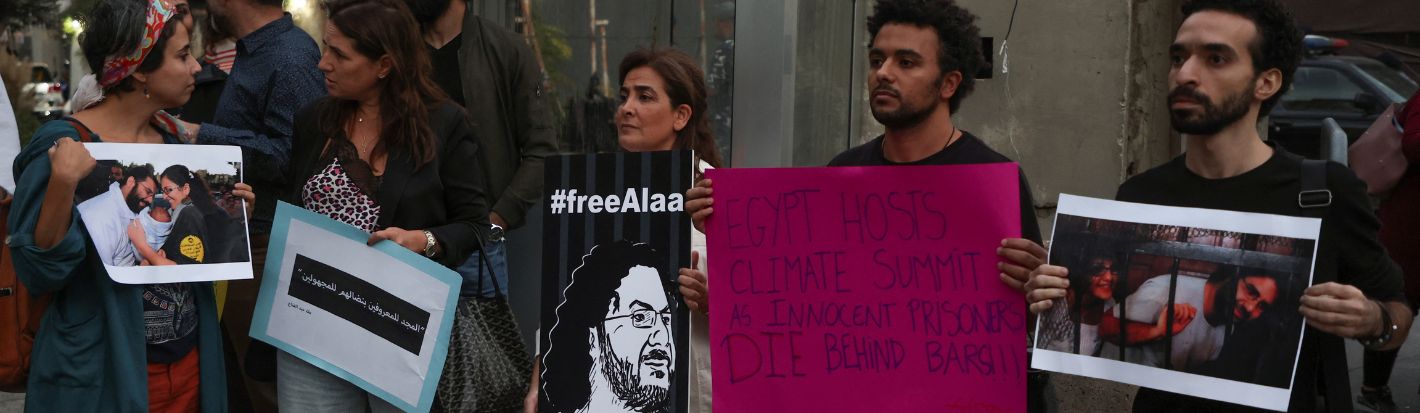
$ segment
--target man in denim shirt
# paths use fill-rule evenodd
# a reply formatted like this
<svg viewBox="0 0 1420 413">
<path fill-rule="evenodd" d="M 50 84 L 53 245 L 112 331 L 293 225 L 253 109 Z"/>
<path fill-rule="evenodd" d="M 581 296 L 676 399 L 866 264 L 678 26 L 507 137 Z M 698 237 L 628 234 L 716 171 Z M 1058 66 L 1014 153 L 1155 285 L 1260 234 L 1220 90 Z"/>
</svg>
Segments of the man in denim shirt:
<svg viewBox="0 0 1420 413">
<path fill-rule="evenodd" d="M 213 121 L 199 125 L 188 124 L 186 140 L 200 144 L 233 145 L 242 147 L 245 179 L 257 193 L 255 212 L 250 218 L 251 253 L 257 279 L 230 283 L 222 322 L 232 340 L 234 354 L 242 356 L 241 367 L 256 379 L 266 381 L 274 380 L 274 353 L 268 346 L 251 343 L 247 334 L 263 267 L 278 188 L 282 188 L 292 145 L 293 117 L 298 110 L 326 95 L 323 73 L 319 71 L 320 50 L 310 36 L 294 25 L 290 14 L 284 13 L 281 0 L 211 0 L 208 5 L 215 18 L 222 19 L 237 38 L 237 59 L 217 104 Z M 259 384 L 246 380 L 256 411 L 274 411 L 274 390 L 269 383 Z M 248 343 L 260 348 L 254 348 L 255 353 L 247 351 Z"/>
</svg>

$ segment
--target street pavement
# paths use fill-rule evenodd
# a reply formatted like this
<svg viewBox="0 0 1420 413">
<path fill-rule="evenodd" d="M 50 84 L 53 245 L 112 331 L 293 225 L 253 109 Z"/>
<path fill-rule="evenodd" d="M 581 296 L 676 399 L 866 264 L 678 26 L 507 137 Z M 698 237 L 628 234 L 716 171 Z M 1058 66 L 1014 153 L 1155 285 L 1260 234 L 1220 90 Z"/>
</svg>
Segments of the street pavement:
<svg viewBox="0 0 1420 413">
<path fill-rule="evenodd" d="M 1420 329 L 1412 329 L 1404 346 L 1398 358 L 1389 384 L 1400 412 L 1420 412 Z M 1362 380 L 1362 348 L 1355 340 L 1348 340 L 1347 345 L 1349 376 L 1352 383 L 1353 395 L 1359 395 L 1360 384 Z M 1361 407 L 1358 403 L 1357 412 L 1370 412 L 1371 410 Z"/>
</svg>

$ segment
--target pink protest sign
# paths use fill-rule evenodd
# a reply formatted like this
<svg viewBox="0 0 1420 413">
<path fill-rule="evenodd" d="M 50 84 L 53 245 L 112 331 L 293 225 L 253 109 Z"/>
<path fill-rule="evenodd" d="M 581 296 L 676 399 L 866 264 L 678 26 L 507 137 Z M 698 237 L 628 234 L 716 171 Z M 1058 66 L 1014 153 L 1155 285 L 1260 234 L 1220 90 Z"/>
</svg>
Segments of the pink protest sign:
<svg viewBox="0 0 1420 413">
<path fill-rule="evenodd" d="M 714 183 L 714 214 L 707 223 L 708 240 L 714 409 L 727 412 L 847 412 L 852 411 L 1021 412 L 1025 410 L 1026 339 L 1024 298 L 998 279 L 996 250 L 1002 239 L 1020 236 L 1018 167 L 1010 163 L 950 166 L 759 169 L 719 169 L 706 172 Z"/>
</svg>

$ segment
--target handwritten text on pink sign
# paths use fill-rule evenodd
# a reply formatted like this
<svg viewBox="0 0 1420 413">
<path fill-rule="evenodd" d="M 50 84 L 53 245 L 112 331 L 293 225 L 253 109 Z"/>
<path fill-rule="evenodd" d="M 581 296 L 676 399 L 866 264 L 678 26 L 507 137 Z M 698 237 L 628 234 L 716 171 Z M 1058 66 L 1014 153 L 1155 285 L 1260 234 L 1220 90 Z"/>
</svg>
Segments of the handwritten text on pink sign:
<svg viewBox="0 0 1420 413">
<path fill-rule="evenodd" d="M 955 166 L 762 169 L 717 169 L 706 174 L 714 183 L 714 213 L 708 224 L 711 307 L 711 335 L 714 403 L 717 411 L 748 412 L 915 411 L 1019 412 L 1025 409 L 1025 311 L 1023 298 L 998 280 L 996 249 L 1002 239 L 1020 236 L 1018 169 L 1014 163 Z"/>
</svg>

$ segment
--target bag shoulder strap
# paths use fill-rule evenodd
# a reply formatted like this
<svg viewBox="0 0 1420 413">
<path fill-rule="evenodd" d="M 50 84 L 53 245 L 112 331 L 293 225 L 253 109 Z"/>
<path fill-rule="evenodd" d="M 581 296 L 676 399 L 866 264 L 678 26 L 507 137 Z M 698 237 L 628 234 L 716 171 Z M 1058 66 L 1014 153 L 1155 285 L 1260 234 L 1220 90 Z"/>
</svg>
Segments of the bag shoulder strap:
<svg viewBox="0 0 1420 413">
<path fill-rule="evenodd" d="M 1302 163 L 1301 180 L 1301 189 L 1298 195 L 1298 204 L 1308 217 L 1320 218 L 1324 217 L 1333 200 L 1333 193 L 1329 190 L 1326 177 L 1327 161 L 1322 160 L 1304 159 Z"/>
<path fill-rule="evenodd" d="M 1326 357 L 1325 354 L 1345 354 L 1344 340 L 1334 337 L 1324 337 L 1315 343 L 1320 347 L 1316 350 L 1319 360 L 1318 383 L 1321 387 L 1318 396 L 1325 396 L 1326 411 L 1336 413 L 1348 413 L 1352 411 L 1350 387 L 1346 385 L 1339 385 L 1334 381 L 1328 381 L 1328 378 L 1346 377 L 1348 369 L 1347 360 L 1343 357 Z M 1303 159 L 1301 169 L 1301 186 L 1297 201 L 1306 216 L 1323 220 L 1334 198 L 1327 184 L 1327 161 L 1321 160 Z"/>
<path fill-rule="evenodd" d="M 90 143 L 96 142 L 94 141 L 92 132 L 88 127 L 72 117 L 65 117 L 64 120 L 69 123 L 76 130 L 79 135 L 79 142 Z"/>
</svg>

